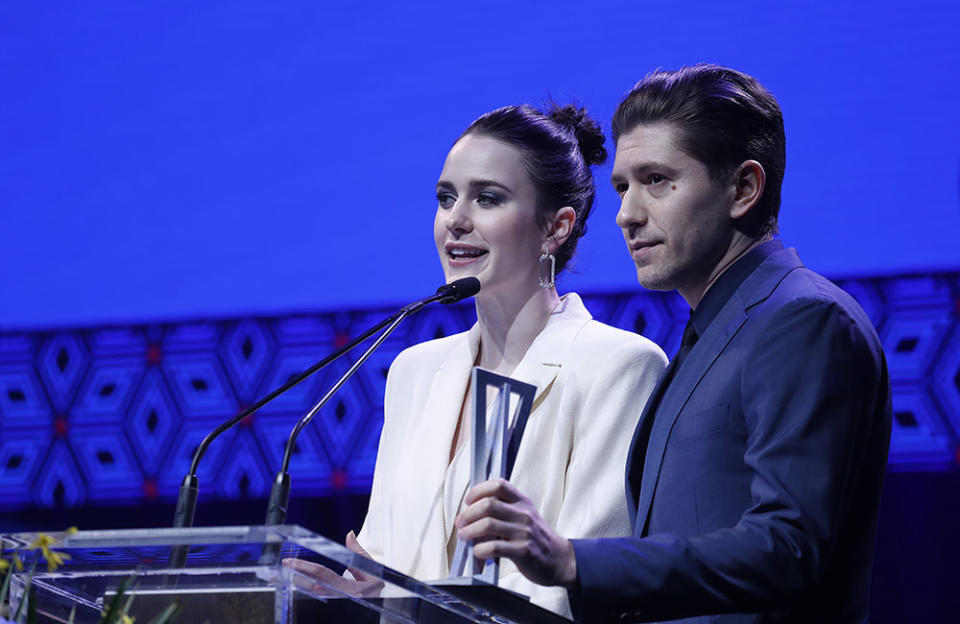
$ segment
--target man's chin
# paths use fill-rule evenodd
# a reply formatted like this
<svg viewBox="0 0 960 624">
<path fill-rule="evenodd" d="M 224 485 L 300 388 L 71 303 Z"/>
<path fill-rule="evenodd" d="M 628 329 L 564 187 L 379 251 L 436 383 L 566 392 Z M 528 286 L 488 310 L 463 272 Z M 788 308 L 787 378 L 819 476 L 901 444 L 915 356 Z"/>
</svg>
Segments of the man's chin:
<svg viewBox="0 0 960 624">
<path fill-rule="evenodd" d="M 640 285 L 645 289 L 659 291 L 667 291 L 674 290 L 675 287 L 668 278 L 660 275 L 656 275 L 642 269 L 638 269 L 637 274 L 637 278 Z"/>
</svg>

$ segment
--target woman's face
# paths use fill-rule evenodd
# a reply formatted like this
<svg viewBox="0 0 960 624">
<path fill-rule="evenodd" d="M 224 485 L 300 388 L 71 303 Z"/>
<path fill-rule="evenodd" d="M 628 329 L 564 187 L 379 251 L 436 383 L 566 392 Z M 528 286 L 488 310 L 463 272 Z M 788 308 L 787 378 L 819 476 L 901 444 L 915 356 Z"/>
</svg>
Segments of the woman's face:
<svg viewBox="0 0 960 624">
<path fill-rule="evenodd" d="M 436 187 L 438 204 L 434 227 L 435 241 L 447 281 L 474 275 L 481 280 L 483 294 L 524 292 L 537 288 L 538 260 L 547 236 L 537 222 L 536 189 L 526 170 L 523 155 L 515 148 L 496 139 L 470 134 L 459 140 L 449 152 Z"/>
</svg>

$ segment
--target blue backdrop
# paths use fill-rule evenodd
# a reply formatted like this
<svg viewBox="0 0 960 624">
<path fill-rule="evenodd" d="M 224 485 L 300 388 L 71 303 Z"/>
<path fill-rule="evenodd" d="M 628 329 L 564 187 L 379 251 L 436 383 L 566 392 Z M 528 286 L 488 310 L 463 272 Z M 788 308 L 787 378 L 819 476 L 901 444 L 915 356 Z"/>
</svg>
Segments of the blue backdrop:
<svg viewBox="0 0 960 624">
<path fill-rule="evenodd" d="M 361 3 L 166 2 L 153 4 L 94 1 L 77 5 L 6 3 L 0 12 L 0 329 L 29 329 L 334 309 L 405 301 L 431 291 L 442 279 L 432 242 L 433 186 L 450 143 L 475 116 L 498 105 L 577 98 L 607 124 L 618 98 L 650 69 L 707 61 L 727 64 L 754 74 L 778 96 L 785 111 L 789 145 L 781 232 L 810 266 L 835 278 L 960 268 L 958 186 L 960 166 L 960 20 L 955 2 L 882 3 L 804 2 L 600 2 L 403 2 L 372 0 Z M 574 274 L 562 286 L 587 291 L 636 289 L 634 272 L 613 219 L 617 206 L 605 167 L 597 173 L 603 192 Z"/>
<path fill-rule="evenodd" d="M 811 267 L 834 278 L 862 303 L 884 342 L 894 388 L 894 432 L 874 572 L 873 617 L 876 622 L 947 621 L 960 610 L 956 581 L 960 509 L 960 276 L 960 9 L 954 1 L 899 3 L 694 1 L 670 3 L 606 1 L 361 2 L 175 0 L 153 4 L 94 0 L 78 4 L 10 2 L 0 5 L 0 530 L 164 526 L 172 517 L 173 498 L 195 444 L 210 428 L 370 325 L 395 305 L 431 292 L 442 279 L 433 244 L 434 184 L 450 143 L 476 115 L 507 103 L 580 100 L 606 127 L 619 97 L 649 70 L 705 61 L 726 64 L 754 74 L 778 96 L 785 112 L 789 152 L 780 230 Z M 380 429 L 384 375 L 393 356 L 406 345 L 465 328 L 473 319 L 470 305 L 430 309 L 403 326 L 302 436 L 292 466 L 294 493 L 290 519 L 335 537 L 360 526 Z M 200 524 L 257 523 L 291 423 L 327 388 L 342 366 L 303 385 L 214 444 L 201 465 Z M 561 290 L 580 289 L 597 318 L 647 335 L 674 352 L 686 312 L 676 295 L 641 292 L 613 219 L 617 208 L 607 166 L 598 170 L 598 206 L 573 273 L 561 279 Z"/>
</svg>

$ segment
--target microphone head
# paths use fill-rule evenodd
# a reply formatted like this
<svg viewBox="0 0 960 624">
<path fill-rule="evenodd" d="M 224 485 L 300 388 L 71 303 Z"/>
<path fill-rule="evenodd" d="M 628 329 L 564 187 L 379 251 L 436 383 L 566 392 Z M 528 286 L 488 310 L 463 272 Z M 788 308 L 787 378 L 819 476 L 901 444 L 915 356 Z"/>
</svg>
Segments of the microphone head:
<svg viewBox="0 0 960 624">
<path fill-rule="evenodd" d="M 437 293 L 444 296 L 438 300 L 444 304 L 450 304 L 458 302 L 466 298 L 476 295 L 481 290 L 481 284 L 478 278 L 474 277 L 465 277 L 444 285 L 437 289 Z"/>
</svg>

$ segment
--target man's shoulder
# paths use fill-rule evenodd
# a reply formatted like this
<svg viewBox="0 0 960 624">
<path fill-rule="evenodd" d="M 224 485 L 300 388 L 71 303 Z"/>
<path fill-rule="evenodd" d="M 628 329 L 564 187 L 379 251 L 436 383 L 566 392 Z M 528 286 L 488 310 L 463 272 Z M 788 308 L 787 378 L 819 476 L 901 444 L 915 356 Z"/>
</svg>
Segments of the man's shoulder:
<svg viewBox="0 0 960 624">
<path fill-rule="evenodd" d="M 798 266 L 785 273 L 765 297 L 745 306 L 747 325 L 753 327 L 744 335 L 762 343 L 775 334 L 780 342 L 788 335 L 805 336 L 811 340 L 818 335 L 834 334 L 841 342 L 851 341 L 850 346 L 856 343 L 875 353 L 881 352 L 880 342 L 873 324 L 857 301 L 849 294 L 827 278 L 803 266 Z"/>
<path fill-rule="evenodd" d="M 858 302 L 848 293 L 824 276 L 806 267 L 801 266 L 789 272 L 770 294 L 768 308 L 772 310 L 786 306 L 835 308 L 842 311 L 858 323 L 870 323 Z"/>
</svg>

